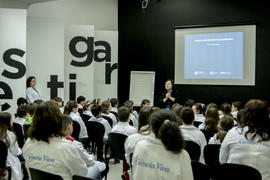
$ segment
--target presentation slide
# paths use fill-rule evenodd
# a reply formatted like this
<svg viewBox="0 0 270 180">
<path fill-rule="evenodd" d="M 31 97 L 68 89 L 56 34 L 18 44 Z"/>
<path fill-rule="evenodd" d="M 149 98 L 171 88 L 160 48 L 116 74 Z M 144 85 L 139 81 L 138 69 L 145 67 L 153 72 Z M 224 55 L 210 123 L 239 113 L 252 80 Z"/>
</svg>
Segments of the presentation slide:
<svg viewBox="0 0 270 180">
<path fill-rule="evenodd" d="M 243 79 L 243 32 L 231 32 L 229 33 L 219 33 L 199 34 L 185 35 L 185 40 L 184 75 L 185 79 Z"/>
<path fill-rule="evenodd" d="M 255 80 L 256 50 L 256 25 L 222 25 L 212 26 L 208 25 L 206 26 L 191 26 L 175 27 L 175 67 L 174 76 L 175 84 L 202 85 L 226 85 L 249 86 L 255 86 Z"/>
</svg>

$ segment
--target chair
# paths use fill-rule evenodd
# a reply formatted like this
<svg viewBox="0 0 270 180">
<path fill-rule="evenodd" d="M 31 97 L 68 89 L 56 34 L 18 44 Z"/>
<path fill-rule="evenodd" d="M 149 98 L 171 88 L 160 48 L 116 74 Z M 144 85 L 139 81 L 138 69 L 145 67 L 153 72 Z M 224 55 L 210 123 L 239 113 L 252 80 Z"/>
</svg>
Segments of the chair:
<svg viewBox="0 0 270 180">
<path fill-rule="evenodd" d="M 23 131 L 25 136 L 25 140 L 27 138 L 27 134 L 28 130 L 29 129 L 31 125 L 25 124 L 23 126 Z"/>
<path fill-rule="evenodd" d="M 82 114 L 80 115 L 85 124 L 86 124 L 86 122 L 92 117 L 86 114 Z"/>
<path fill-rule="evenodd" d="M 225 163 L 221 165 L 220 165 L 217 171 L 217 175 L 215 179 L 216 180 L 237 180 L 241 179 L 248 180 L 262 180 L 262 178 L 260 172 L 256 169 L 252 167 L 246 165 L 234 164 L 229 163 Z M 242 178 L 239 178 L 240 177 Z"/>
<path fill-rule="evenodd" d="M 73 131 L 71 136 L 77 140 L 79 139 L 80 129 L 81 131 L 80 127 L 80 124 L 78 122 L 74 121 L 73 122 Z"/>
<path fill-rule="evenodd" d="M 101 117 L 106 120 L 107 120 L 111 127 L 113 127 L 113 121 L 110 117 L 104 116 Z"/>
<path fill-rule="evenodd" d="M 95 147 L 97 147 L 97 159 L 103 161 L 104 158 L 103 157 L 102 152 L 104 143 L 103 140 L 104 135 L 105 131 L 105 129 L 103 125 L 101 123 L 92 121 L 88 121 L 86 124 L 86 126 L 88 134 L 89 143 L 92 142 L 92 151 L 95 155 Z"/>
<path fill-rule="evenodd" d="M 29 168 L 30 173 L 31 177 L 32 180 L 63 180 L 61 176 L 57 175 L 42 171 L 37 169 Z"/>
<path fill-rule="evenodd" d="M 186 141 L 185 151 L 186 150 L 188 152 L 191 159 L 192 160 L 199 161 L 199 159 L 201 154 L 201 150 L 200 146 L 196 143 L 192 141 Z"/>
<path fill-rule="evenodd" d="M 112 152 L 112 154 L 110 158 L 115 158 L 119 160 L 123 160 L 123 172 L 122 179 L 127 180 L 129 180 L 129 176 L 127 170 L 128 172 L 128 165 L 125 158 L 125 153 L 124 144 L 127 137 L 126 135 L 118 133 L 111 133 L 113 132 L 109 133 L 108 141 L 108 145 L 110 148 Z"/>
<path fill-rule="evenodd" d="M 208 143 L 210 138 L 213 137 L 216 132 L 215 131 L 207 130 L 201 130 L 205 136 L 206 140 L 207 144 Z"/>
<path fill-rule="evenodd" d="M 24 140 L 25 138 L 23 134 L 23 130 L 21 125 L 17 123 L 13 123 L 13 129 L 16 134 L 17 138 L 17 141 L 20 148 L 22 148 L 24 144 L 25 141 Z"/>
<path fill-rule="evenodd" d="M 112 113 L 116 118 L 118 122 L 118 114 L 116 112 L 112 111 L 109 112 Z"/>
<path fill-rule="evenodd" d="M 199 126 L 202 122 L 196 121 L 194 121 L 193 125 L 198 128 Z"/>
<path fill-rule="evenodd" d="M 204 156 L 205 164 L 213 171 L 211 172 L 215 172 L 216 168 L 218 168 L 220 165 L 219 158 L 219 154 L 221 145 L 217 144 L 209 144 L 204 147 Z"/>
<path fill-rule="evenodd" d="M 205 165 L 197 161 L 192 160 L 191 163 L 193 174 L 194 180 L 210 180 L 210 169 Z"/>
<path fill-rule="evenodd" d="M 72 175 L 72 180 L 95 180 L 90 178 L 89 178 L 75 175 L 73 177 Z"/>
<path fill-rule="evenodd" d="M 11 169 L 10 167 L 6 167 L 6 162 L 8 154 L 8 149 L 6 145 L 3 141 L 0 141 L 0 178 L 1 180 L 1 175 L 6 175 L 7 172 L 8 176 L 8 180 L 11 180 Z"/>
</svg>

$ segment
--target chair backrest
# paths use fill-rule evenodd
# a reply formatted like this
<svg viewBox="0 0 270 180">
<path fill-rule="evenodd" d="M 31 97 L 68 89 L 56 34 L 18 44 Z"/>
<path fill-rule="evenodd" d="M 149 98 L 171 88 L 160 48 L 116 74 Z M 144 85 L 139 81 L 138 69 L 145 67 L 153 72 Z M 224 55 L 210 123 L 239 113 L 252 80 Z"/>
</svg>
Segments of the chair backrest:
<svg viewBox="0 0 270 180">
<path fill-rule="evenodd" d="M 112 111 L 109 112 L 112 113 L 116 118 L 118 122 L 118 114 L 116 112 Z"/>
<path fill-rule="evenodd" d="M 229 163 L 225 163 L 221 165 L 220 165 L 217 171 L 217 174 L 216 179 L 221 180 L 237 180 L 241 179 L 246 180 L 262 180 L 262 178 L 260 172 L 256 169 L 252 167 L 246 165 L 234 164 Z"/>
<path fill-rule="evenodd" d="M 27 134 L 28 130 L 29 129 L 31 125 L 28 124 L 24 124 L 23 127 L 23 131 L 25 136 L 25 140 L 27 138 Z"/>
<path fill-rule="evenodd" d="M 191 164 L 193 173 L 194 180 L 210 180 L 210 169 L 205 165 L 197 161 L 192 160 Z"/>
<path fill-rule="evenodd" d="M 82 114 L 80 115 L 85 124 L 86 124 L 86 122 L 92 117 L 86 114 Z"/>
<path fill-rule="evenodd" d="M 17 123 L 13 123 L 13 130 L 15 131 L 17 139 L 18 144 L 20 148 L 22 148 L 24 144 L 24 140 L 25 138 L 23 134 L 23 130 L 21 125 Z"/>
<path fill-rule="evenodd" d="M 103 119 L 107 120 L 111 127 L 113 126 L 113 121 L 110 117 L 106 116 L 102 116 Z"/>
<path fill-rule="evenodd" d="M 193 125 L 198 128 L 199 126 L 202 122 L 196 121 L 194 121 Z"/>
<path fill-rule="evenodd" d="M 88 121 L 86 124 L 86 126 L 89 138 L 90 141 L 94 141 L 95 143 L 99 144 L 103 143 L 103 139 L 105 131 L 105 127 L 101 123 L 92 121 Z"/>
<path fill-rule="evenodd" d="M 89 178 L 75 175 L 73 177 L 72 175 L 72 180 L 95 180 L 90 178 Z"/>
<path fill-rule="evenodd" d="M 57 175 L 42 171 L 37 169 L 29 168 L 31 177 L 32 180 L 63 180 L 61 176 Z"/>
<path fill-rule="evenodd" d="M 73 131 L 71 136 L 77 140 L 79 139 L 79 135 L 81 130 L 80 125 L 78 122 L 74 121 L 73 122 Z"/>
<path fill-rule="evenodd" d="M 125 158 L 125 153 L 124 144 L 127 137 L 126 135 L 118 133 L 109 133 L 108 142 L 108 144 L 111 149 L 113 157 L 114 157 L 120 160 L 124 160 Z"/>
<path fill-rule="evenodd" d="M 196 143 L 192 141 L 186 141 L 185 151 L 186 150 L 188 152 L 191 159 L 192 160 L 199 161 L 200 155 L 201 155 L 201 151 L 200 146 Z"/>
<path fill-rule="evenodd" d="M 216 132 L 208 130 L 201 130 L 205 136 L 207 143 L 208 143 L 210 138 L 213 137 Z"/>
<path fill-rule="evenodd" d="M 219 159 L 219 154 L 221 145 L 219 144 L 209 144 L 204 147 L 204 157 L 205 163 L 209 168 L 214 169 L 218 167 L 219 167 L 220 164 Z"/>
<path fill-rule="evenodd" d="M 6 145 L 3 141 L 0 141 L 0 168 L 6 168 L 6 162 L 8 153 L 8 149 Z"/>
</svg>

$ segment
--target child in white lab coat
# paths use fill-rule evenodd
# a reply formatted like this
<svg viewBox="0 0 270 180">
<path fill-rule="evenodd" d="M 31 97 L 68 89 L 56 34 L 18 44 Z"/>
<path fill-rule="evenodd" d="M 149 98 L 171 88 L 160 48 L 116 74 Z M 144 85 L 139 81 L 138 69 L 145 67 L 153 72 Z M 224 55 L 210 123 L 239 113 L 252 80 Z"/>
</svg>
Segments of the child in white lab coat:
<svg viewBox="0 0 270 180">
<path fill-rule="evenodd" d="M 270 173 L 269 169 L 270 165 L 270 122 L 268 108 L 266 104 L 260 100 L 254 99 L 249 101 L 248 101 L 243 110 L 243 113 L 241 119 L 241 127 L 235 127 L 230 130 L 227 134 L 224 140 L 221 145 L 219 158 L 221 163 L 233 163 L 247 165 L 256 168 L 260 172 L 262 176 L 262 180 L 270 180 Z"/>
<path fill-rule="evenodd" d="M 193 177 L 190 158 L 187 152 L 183 149 L 184 145 L 184 141 L 177 123 L 177 119 L 174 113 L 166 110 L 161 110 L 153 113 L 150 118 L 150 123 L 151 129 L 155 135 L 155 138 L 149 136 L 147 139 L 139 141 L 136 145 L 133 156 L 132 160 L 133 180 L 139 180 L 143 179 L 152 180 L 166 179 L 175 180 L 193 180 Z"/>
<path fill-rule="evenodd" d="M 110 102 L 108 101 L 103 101 L 101 105 L 102 116 L 104 119 L 108 119 L 109 118 L 112 123 L 112 126 L 110 127 L 114 127 L 116 125 L 117 121 L 117 120 L 114 114 L 110 113 L 110 111 L 112 107 Z"/>
<path fill-rule="evenodd" d="M 4 142 L 7 146 L 8 148 L 7 167 L 11 167 L 11 174 L 12 180 L 20 180 L 22 179 L 21 164 L 17 156 L 21 155 L 22 153 L 21 149 L 19 147 L 16 139 L 16 135 L 11 131 L 12 123 L 11 114 L 6 112 L 0 112 L 0 140 Z"/>
<path fill-rule="evenodd" d="M 48 101 L 50 102 L 44 102 L 39 105 L 36 110 L 33 117 L 33 123 L 28 132 L 29 136 L 23 148 L 23 155 L 25 159 L 27 169 L 32 168 L 40 170 L 61 176 L 65 180 L 72 180 L 72 175 L 77 175 L 85 177 L 95 178 L 100 174 L 94 174 L 92 170 L 88 168 L 85 162 L 81 157 L 78 151 L 72 144 L 72 142 L 66 139 L 62 131 L 62 124 L 63 116 L 60 112 L 58 107 L 54 102 Z"/>
</svg>

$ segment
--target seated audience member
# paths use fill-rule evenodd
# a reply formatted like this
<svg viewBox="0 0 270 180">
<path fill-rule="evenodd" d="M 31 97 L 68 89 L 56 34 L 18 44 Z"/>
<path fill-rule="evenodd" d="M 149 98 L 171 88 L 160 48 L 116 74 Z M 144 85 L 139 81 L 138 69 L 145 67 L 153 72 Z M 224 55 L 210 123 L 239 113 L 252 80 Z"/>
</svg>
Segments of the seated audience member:
<svg viewBox="0 0 270 180">
<path fill-rule="evenodd" d="M 91 103 L 91 101 L 86 101 L 86 102 L 83 108 L 84 112 L 83 110 L 83 114 L 88 115 L 90 118 L 94 116 L 93 115 L 91 111 L 91 108 L 94 104 Z"/>
<path fill-rule="evenodd" d="M 57 105 L 59 108 L 62 114 L 64 113 L 63 101 L 62 98 L 58 97 L 56 97 L 53 99 L 57 104 Z"/>
<path fill-rule="evenodd" d="M 21 149 L 19 147 L 16 139 L 16 135 L 13 133 L 12 128 L 12 123 L 13 125 L 11 114 L 6 112 L 0 112 L 0 140 L 4 142 L 8 148 L 7 165 L 7 167 L 11 167 L 11 174 L 12 180 L 22 180 L 22 176 L 21 165 L 19 158 L 17 156 L 21 155 L 22 153 Z"/>
<path fill-rule="evenodd" d="M 241 118 L 241 127 L 235 127 L 230 130 L 227 134 L 224 140 L 221 145 L 219 158 L 221 163 L 231 163 L 247 165 L 256 168 L 260 172 L 262 176 L 262 180 L 270 180 L 270 173 L 269 169 L 270 165 L 270 121 L 269 117 L 268 108 L 266 104 L 262 101 L 257 99 L 252 99 L 246 103 L 243 109 L 243 114 Z"/>
<path fill-rule="evenodd" d="M 219 114 L 217 109 L 213 107 L 207 109 L 206 114 L 206 118 L 204 123 L 200 124 L 199 128 L 204 134 L 206 138 L 207 143 L 208 142 L 210 138 L 214 136 L 214 134 L 218 132 L 217 127 L 219 120 Z"/>
<path fill-rule="evenodd" d="M 124 106 L 123 106 L 118 109 L 118 116 L 119 122 L 112 128 L 111 132 L 123 134 L 127 136 L 129 136 L 136 133 L 137 131 L 137 129 L 136 129 L 129 124 L 130 119 L 129 114 L 130 116 L 130 112 L 128 108 Z"/>
<path fill-rule="evenodd" d="M 27 106 L 25 105 L 20 105 L 17 109 L 17 116 L 14 121 L 13 125 L 13 129 L 15 132 L 17 137 L 17 141 L 20 148 L 22 148 L 24 144 L 25 139 L 24 134 L 24 130 L 23 126 L 27 117 Z"/>
<path fill-rule="evenodd" d="M 85 103 L 86 99 L 84 96 L 79 96 L 77 97 L 78 109 L 78 113 L 81 114 L 83 113 L 83 107 Z"/>
<path fill-rule="evenodd" d="M 27 105 L 28 104 L 26 99 L 23 97 L 21 97 L 17 99 L 17 106 L 19 107 L 21 105 Z"/>
<path fill-rule="evenodd" d="M 187 152 L 183 149 L 185 143 L 182 137 L 180 129 L 177 123 L 176 115 L 173 112 L 165 110 L 161 110 L 153 113 L 150 117 L 150 124 L 152 132 L 155 134 L 155 137 L 149 137 L 144 140 L 140 141 L 136 144 L 132 160 L 132 164 L 133 180 L 141 180 L 147 178 L 147 180 L 167 179 L 174 180 L 193 180 L 193 177 L 190 158 Z"/>
<path fill-rule="evenodd" d="M 182 125 L 182 123 L 180 115 L 181 111 L 183 107 L 183 106 L 177 103 L 174 103 L 172 106 L 171 111 L 174 112 L 177 118 L 179 125 Z"/>
<path fill-rule="evenodd" d="M 69 101 L 66 105 L 64 109 L 64 114 L 65 114 L 69 115 L 72 119 L 80 124 L 80 130 L 79 139 L 83 140 L 84 139 L 88 138 L 87 130 L 85 124 L 82 119 L 78 113 L 78 103 L 75 101 Z"/>
<path fill-rule="evenodd" d="M 151 114 L 157 111 L 162 110 L 158 107 L 154 106 L 152 106 L 150 110 L 150 114 Z"/>
<path fill-rule="evenodd" d="M 119 100 L 115 98 L 111 98 L 110 101 L 112 107 L 110 111 L 110 113 L 114 114 L 117 120 L 117 116 L 118 110 Z"/>
<path fill-rule="evenodd" d="M 236 117 L 237 125 L 237 126 L 241 127 L 242 125 L 241 118 L 243 114 L 243 109 L 240 109 L 237 113 L 237 119 Z"/>
<path fill-rule="evenodd" d="M 231 109 L 231 113 L 234 119 L 235 118 L 236 120 L 237 116 L 237 112 L 241 109 L 242 109 L 242 102 L 238 101 L 234 101 L 233 103 L 232 101 Z"/>
<path fill-rule="evenodd" d="M 143 99 L 141 103 L 140 109 L 141 109 L 146 106 L 150 106 L 150 100 L 146 99 Z"/>
<path fill-rule="evenodd" d="M 136 117 L 133 112 L 133 101 L 129 100 L 128 100 L 124 102 L 123 106 L 127 107 L 130 111 L 130 119 L 132 123 L 131 123 L 133 127 L 135 127 L 137 130 L 138 126 L 138 121 Z"/>
<path fill-rule="evenodd" d="M 91 117 L 89 121 L 99 122 L 100 123 L 104 126 L 105 130 L 104 137 L 103 136 L 104 141 L 107 141 L 108 139 L 108 135 L 111 131 L 111 127 L 107 120 L 105 120 L 105 119 L 101 117 L 101 113 L 102 114 L 100 105 L 96 104 L 91 108 L 91 111 L 93 115 L 92 119 Z"/>
<path fill-rule="evenodd" d="M 205 105 L 200 103 L 196 103 L 196 104 L 192 106 L 192 110 L 193 110 L 195 116 L 195 120 L 193 121 L 197 122 L 202 123 L 205 121 L 204 110 L 205 112 Z"/>
<path fill-rule="evenodd" d="M 108 101 L 103 101 L 101 105 L 102 117 L 105 119 L 111 120 L 113 122 L 112 127 L 116 125 L 117 121 L 117 120 L 114 114 L 110 113 L 111 107 L 112 109 L 110 102 Z"/>
<path fill-rule="evenodd" d="M 220 108 L 220 116 L 219 114 L 220 119 L 225 115 L 231 115 L 232 117 L 231 112 L 231 105 L 227 103 L 223 103 Z"/>
<path fill-rule="evenodd" d="M 218 109 L 218 108 L 217 104 L 213 103 L 209 103 L 206 107 L 206 110 L 212 107 Z"/>
<path fill-rule="evenodd" d="M 203 152 L 204 148 L 207 144 L 206 139 L 203 133 L 197 128 L 193 125 L 194 121 L 194 113 L 192 109 L 187 107 L 183 108 L 180 115 L 182 120 L 183 124 L 180 128 L 183 136 L 186 141 L 192 141 L 196 143 L 200 146 L 201 150 L 201 153 L 199 161 L 202 163 L 204 163 L 204 159 Z"/>
<path fill-rule="evenodd" d="M 73 146 L 77 149 L 79 153 L 81 158 L 84 160 L 87 166 L 93 173 L 91 174 L 99 174 L 99 173 L 103 174 L 102 177 L 108 172 L 108 168 L 107 170 L 106 167 L 105 163 L 99 162 L 100 161 L 95 161 L 95 157 L 94 156 L 89 154 L 84 148 L 83 144 L 81 142 L 77 141 L 73 138 L 71 136 L 73 129 L 73 121 L 68 115 L 64 115 L 62 126 L 63 134 L 64 134 L 66 139 L 70 141 Z M 106 173 L 105 171 L 106 170 Z"/>
<path fill-rule="evenodd" d="M 151 112 L 151 108 L 146 106 L 141 109 L 139 113 L 139 120 L 138 133 L 128 136 L 125 142 L 125 156 L 128 163 L 130 163 L 130 156 L 134 151 L 135 146 L 139 140 L 145 139 L 149 136 L 155 137 L 154 136 L 150 129 L 149 123 L 149 119 Z"/>
<path fill-rule="evenodd" d="M 27 117 L 24 124 L 27 125 L 31 125 L 32 123 L 32 117 L 35 111 L 38 104 L 32 103 L 27 105 L 27 111 L 28 109 L 27 113 Z"/>
<path fill-rule="evenodd" d="M 193 108 L 191 107 L 197 103 L 193 100 L 191 99 L 190 99 L 189 99 L 185 102 L 184 107 L 188 107 Z"/>
<path fill-rule="evenodd" d="M 37 108 L 33 117 L 33 123 L 28 132 L 29 137 L 26 142 L 23 148 L 23 153 L 25 160 L 27 169 L 32 168 L 40 170 L 61 176 L 65 180 L 72 180 L 72 176 L 75 175 L 83 176 L 84 177 L 95 178 L 95 174 L 88 168 L 84 160 L 80 156 L 79 151 L 71 144 L 73 143 L 66 139 L 62 131 L 62 124 L 63 116 L 55 103 L 48 101 L 50 102 L 44 102 L 37 106 Z"/>
<path fill-rule="evenodd" d="M 230 129 L 234 127 L 234 122 L 233 117 L 226 115 L 224 115 L 220 120 L 218 124 L 218 132 L 212 137 L 210 139 L 208 144 L 221 144 L 223 141 L 227 133 Z"/>
</svg>

